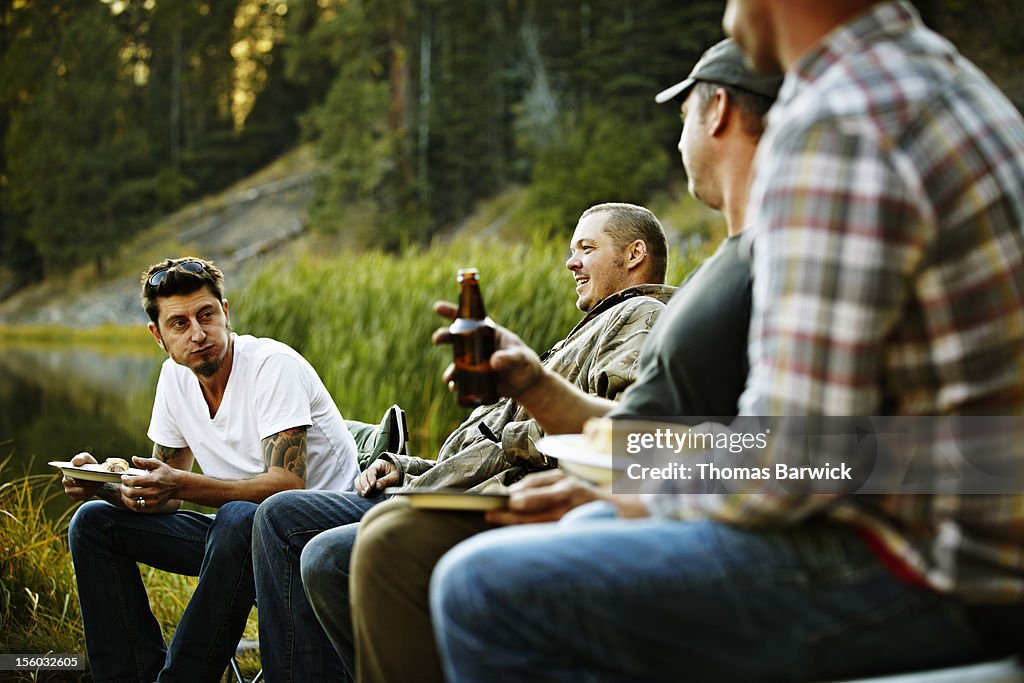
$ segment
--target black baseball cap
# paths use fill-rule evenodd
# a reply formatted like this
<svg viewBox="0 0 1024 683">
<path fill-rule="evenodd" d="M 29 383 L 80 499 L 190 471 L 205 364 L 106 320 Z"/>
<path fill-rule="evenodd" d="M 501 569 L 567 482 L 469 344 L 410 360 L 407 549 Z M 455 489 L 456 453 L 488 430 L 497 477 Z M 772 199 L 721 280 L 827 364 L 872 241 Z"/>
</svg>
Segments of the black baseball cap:
<svg viewBox="0 0 1024 683">
<path fill-rule="evenodd" d="M 782 75 L 764 75 L 753 72 L 747 65 L 743 53 L 733 39 L 725 39 L 708 49 L 693 68 L 686 79 L 658 93 L 655 98 L 656 102 L 663 103 L 672 100 L 683 102 L 695 84 L 701 81 L 729 86 L 775 100 L 783 79 Z"/>
</svg>

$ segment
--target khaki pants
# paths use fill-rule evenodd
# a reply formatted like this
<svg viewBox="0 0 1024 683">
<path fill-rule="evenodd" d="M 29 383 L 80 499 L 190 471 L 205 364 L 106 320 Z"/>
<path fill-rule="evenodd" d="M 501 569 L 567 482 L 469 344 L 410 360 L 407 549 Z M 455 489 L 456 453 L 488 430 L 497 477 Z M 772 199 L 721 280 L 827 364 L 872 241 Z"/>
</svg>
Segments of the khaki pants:
<svg viewBox="0 0 1024 683">
<path fill-rule="evenodd" d="M 405 500 L 393 500 L 377 505 L 363 518 L 352 555 L 350 581 L 352 618 L 355 641 L 357 682 L 364 683 L 442 682 L 444 678 L 436 649 L 430 615 L 428 588 L 433 567 L 442 556 L 457 543 L 494 526 L 485 522 L 481 512 L 454 512 L 413 509 Z"/>
</svg>

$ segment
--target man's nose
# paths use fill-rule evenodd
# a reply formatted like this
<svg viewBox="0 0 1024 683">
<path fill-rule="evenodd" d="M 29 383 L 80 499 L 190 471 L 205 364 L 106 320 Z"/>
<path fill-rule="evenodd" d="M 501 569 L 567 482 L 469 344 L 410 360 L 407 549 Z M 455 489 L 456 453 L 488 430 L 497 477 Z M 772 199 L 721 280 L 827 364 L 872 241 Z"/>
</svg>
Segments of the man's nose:
<svg viewBox="0 0 1024 683">
<path fill-rule="evenodd" d="M 565 264 L 566 268 L 572 271 L 579 269 L 582 265 L 577 255 L 578 254 L 573 253 L 567 260 Z"/>
<path fill-rule="evenodd" d="M 193 321 L 192 330 L 192 339 L 195 341 L 202 341 L 207 335 L 207 334 L 203 326 L 197 321 Z"/>
</svg>

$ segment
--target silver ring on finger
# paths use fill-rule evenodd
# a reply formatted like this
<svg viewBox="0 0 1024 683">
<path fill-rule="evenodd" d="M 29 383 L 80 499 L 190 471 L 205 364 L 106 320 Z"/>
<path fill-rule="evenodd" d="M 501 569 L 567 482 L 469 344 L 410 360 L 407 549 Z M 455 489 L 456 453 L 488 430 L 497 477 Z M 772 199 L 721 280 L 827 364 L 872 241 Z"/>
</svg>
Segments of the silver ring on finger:
<svg viewBox="0 0 1024 683">
<path fill-rule="evenodd" d="M 141 497 L 137 499 L 138 508 L 143 511 L 146 507 L 146 500 Z"/>
</svg>

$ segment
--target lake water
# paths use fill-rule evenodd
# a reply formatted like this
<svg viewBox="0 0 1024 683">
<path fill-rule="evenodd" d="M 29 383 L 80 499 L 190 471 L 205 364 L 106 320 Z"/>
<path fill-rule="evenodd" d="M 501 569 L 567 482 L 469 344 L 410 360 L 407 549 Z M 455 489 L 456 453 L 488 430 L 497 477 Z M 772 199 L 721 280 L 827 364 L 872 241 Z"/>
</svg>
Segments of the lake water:
<svg viewBox="0 0 1024 683">
<path fill-rule="evenodd" d="M 106 458 L 151 454 L 152 445 L 146 436 L 155 385 L 164 356 L 158 351 L 62 347 L 32 348 L 0 346 L 0 460 L 11 458 L 0 474 L 2 482 L 27 473 L 58 473 L 47 462 L 51 460 L 67 460 L 80 451 L 89 451 L 101 462 Z M 59 482 L 55 476 L 53 488 L 59 491 Z"/>
</svg>

